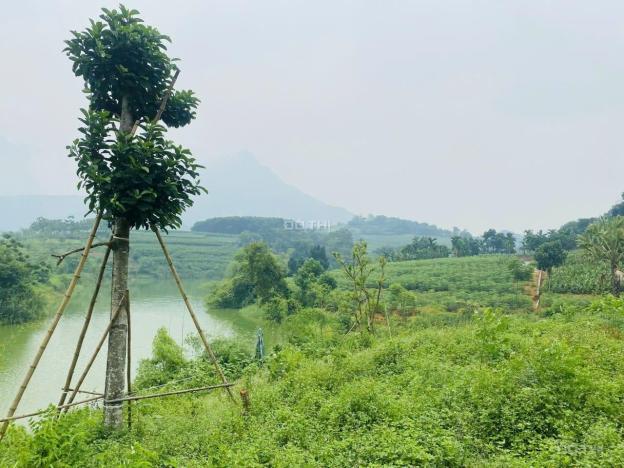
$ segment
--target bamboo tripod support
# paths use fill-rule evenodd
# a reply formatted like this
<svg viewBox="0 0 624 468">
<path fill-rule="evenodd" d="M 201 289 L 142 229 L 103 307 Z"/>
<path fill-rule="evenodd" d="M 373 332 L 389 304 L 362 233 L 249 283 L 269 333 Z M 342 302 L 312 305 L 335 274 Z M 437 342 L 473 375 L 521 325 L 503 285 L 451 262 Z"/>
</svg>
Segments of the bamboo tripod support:
<svg viewBox="0 0 624 468">
<path fill-rule="evenodd" d="M 6 416 L 8 418 L 14 416 L 16 410 L 33 375 L 54 332 L 72 296 L 87 259 L 101 220 L 101 214 L 98 213 L 79 262 L 74 273 L 61 303 L 56 312 L 52 322 L 30 366 L 12 403 Z M 0 427 L 0 441 L 4 438 L 9 422 L 5 420 Z"/>
<path fill-rule="evenodd" d="M 229 384 L 205 335 L 200 325 L 197 317 L 183 287 L 181 280 L 174 265 L 170 254 L 159 231 L 156 227 L 152 226 L 152 229 L 156 235 L 176 284 L 191 317 L 195 327 L 212 362 L 224 385 Z M 236 401 L 230 386 L 225 386 L 231 401 L 236 402 Z"/>
<path fill-rule="evenodd" d="M 127 306 L 128 296 L 128 292 L 127 290 L 119 304 L 109 320 L 108 324 L 101 337 L 83 372 L 77 382 L 69 398 L 69 403 L 73 403 L 74 400 L 86 378 L 105 341 L 116 318 L 119 314 L 125 302 Z"/>
<path fill-rule="evenodd" d="M 111 236 L 98 274 L 97 281 L 81 331 L 80 335 L 78 339 L 70 367 L 68 371 L 62 394 L 58 404 L 59 407 L 64 404 L 69 391 L 77 363 L 82 347 L 92 316 L 95 305 L 97 301 L 103 278 L 111 251 L 111 244 L 113 240 L 113 236 Z"/>
<path fill-rule="evenodd" d="M 4 437 L 9 424 L 13 420 L 44 414 L 46 410 L 15 417 L 15 412 L 50 340 L 71 298 L 92 247 L 99 245 L 108 245 L 100 268 L 95 289 L 75 349 L 57 409 L 64 412 L 70 407 L 104 398 L 100 396 L 79 402 L 74 402 L 76 395 L 81 392 L 80 388 L 88 374 L 109 333 L 115 319 L 119 313 L 124 302 L 127 304 L 128 321 L 127 379 L 127 398 L 120 400 L 128 402 L 128 425 L 131 426 L 131 413 L 130 402 L 143 398 L 130 396 L 131 390 L 131 349 L 129 291 L 126 291 L 116 310 L 112 315 L 110 321 L 88 363 L 73 389 L 70 388 L 77 363 L 99 293 L 103 277 L 112 247 L 113 236 L 107 243 L 93 244 L 102 216 L 99 212 L 84 248 L 69 252 L 59 257 L 59 263 L 69 254 L 82 251 L 80 260 L 61 303 L 31 365 L 5 418 L 0 419 L 0 442 Z M 151 227 L 156 235 L 174 279 L 208 355 L 221 379 L 222 384 L 198 389 L 192 389 L 160 395 L 151 395 L 146 398 L 152 398 L 215 388 L 225 388 L 231 400 L 236 402 L 231 389 L 233 385 L 228 382 L 203 331 L 187 296 L 168 250 L 157 227 Z M 162 100 L 156 115 L 152 122 L 158 122 L 162 116 L 181 70 L 177 69 Z M 140 122 L 136 120 L 131 131 L 132 136 L 137 130 Z M 69 402 L 65 403 L 69 393 Z"/>
<path fill-rule="evenodd" d="M 57 405 L 57 410 L 63 412 L 74 406 L 103 399 L 102 395 L 82 401 L 74 402 L 75 398 L 81 391 L 81 387 L 106 340 L 112 324 L 126 302 L 129 314 L 129 290 L 125 294 L 121 302 L 113 314 L 85 368 L 74 387 L 70 388 L 71 380 L 93 310 L 101 284 L 110 249 L 108 249 L 103 260 L 98 277 L 98 282 L 92 298 L 85 322 L 74 355 L 67 378 L 70 383 L 63 386 L 63 402 L 69 393 L 68 402 Z M 148 398 L 153 398 L 219 388 L 225 388 L 231 400 L 236 403 L 231 387 L 235 385 L 228 382 L 204 333 L 183 286 L 167 247 L 158 229 L 153 228 L 173 277 L 180 293 L 209 357 L 221 379 L 222 384 L 147 396 L 131 396 L 131 362 L 130 351 L 127 356 L 127 397 L 119 400 L 128 402 L 129 407 L 132 401 Z M 55 318 L 30 369 L 7 416 L 1 419 L 3 432 L 2 437 L 6 433 L 6 429 L 11 421 L 44 414 L 47 410 L 40 411 L 18 416 L 14 416 L 16 408 L 53 333 L 60 318 L 58 311 Z M 59 310 L 62 314 L 70 299 L 87 257 L 94 237 L 90 235 L 79 265 L 66 294 Z M 91 234 L 96 234 L 100 219 L 99 215 Z M 131 409 L 128 407 L 128 425 L 131 426 Z M 130 348 L 131 340 L 129 333 L 128 338 L 128 348 Z"/>
<path fill-rule="evenodd" d="M 131 395 L 132 391 L 131 364 L 132 363 L 131 356 L 131 315 L 130 310 L 131 304 L 130 300 L 129 291 L 127 291 L 127 323 L 128 327 L 127 342 L 127 360 L 126 364 L 127 390 L 127 395 Z M 128 429 L 131 429 L 132 423 L 132 405 L 129 399 L 127 410 L 127 419 Z"/>
</svg>

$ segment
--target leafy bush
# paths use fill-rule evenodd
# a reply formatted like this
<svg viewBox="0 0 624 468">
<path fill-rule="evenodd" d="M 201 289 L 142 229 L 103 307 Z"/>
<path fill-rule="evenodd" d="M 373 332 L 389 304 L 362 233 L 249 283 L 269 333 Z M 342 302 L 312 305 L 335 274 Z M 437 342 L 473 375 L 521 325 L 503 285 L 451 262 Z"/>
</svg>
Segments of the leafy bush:
<svg viewBox="0 0 624 468">
<path fill-rule="evenodd" d="M 21 323 L 36 319 L 42 316 L 45 301 L 40 289 L 41 284 L 47 281 L 49 274 L 49 270 L 45 265 L 32 262 L 26 253 L 23 244 L 6 234 L 0 241 L 0 323 L 6 323 L 10 324 Z"/>
</svg>

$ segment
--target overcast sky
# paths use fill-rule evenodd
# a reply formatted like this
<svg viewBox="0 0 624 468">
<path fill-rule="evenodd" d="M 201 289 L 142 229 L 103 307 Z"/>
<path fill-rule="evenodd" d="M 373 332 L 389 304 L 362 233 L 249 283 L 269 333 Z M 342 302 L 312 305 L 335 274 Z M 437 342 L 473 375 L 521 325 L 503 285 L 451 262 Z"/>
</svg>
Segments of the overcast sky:
<svg viewBox="0 0 624 468">
<path fill-rule="evenodd" d="M 603 213 L 624 192 L 624 1 L 553 0 L 517 1 L 317 1 L 139 1 L 125 2 L 141 11 L 143 18 L 174 39 L 169 52 L 182 59 L 179 87 L 194 89 L 202 100 L 197 121 L 173 135 L 204 162 L 246 149 L 287 182 L 320 199 L 359 214 L 376 213 L 403 217 L 450 227 L 456 225 L 478 233 L 488 227 L 516 230 L 553 227 L 575 218 Z M 61 52 L 70 29 L 83 29 L 103 5 L 116 6 L 117 1 L 21 0 L 5 4 L 0 22 L 0 55 L 2 59 L 0 111 L 0 194 L 69 194 L 75 192 L 74 162 L 66 157 L 65 147 L 76 135 L 78 110 L 84 103 L 81 80 L 73 76 L 69 61 Z"/>
</svg>

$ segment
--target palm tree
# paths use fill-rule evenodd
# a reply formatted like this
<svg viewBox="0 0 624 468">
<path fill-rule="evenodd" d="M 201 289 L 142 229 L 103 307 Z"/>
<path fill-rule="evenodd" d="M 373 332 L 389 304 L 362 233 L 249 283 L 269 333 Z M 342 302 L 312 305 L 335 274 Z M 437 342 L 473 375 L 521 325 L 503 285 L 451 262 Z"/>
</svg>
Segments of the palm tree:
<svg viewBox="0 0 624 468">
<path fill-rule="evenodd" d="M 589 226 L 585 232 L 578 239 L 578 246 L 583 249 L 590 258 L 608 263 L 610 268 L 611 276 L 611 285 L 613 296 L 619 296 L 621 285 L 619 268 L 624 258 L 624 216 L 617 216 L 610 218 L 603 217 Z"/>
</svg>

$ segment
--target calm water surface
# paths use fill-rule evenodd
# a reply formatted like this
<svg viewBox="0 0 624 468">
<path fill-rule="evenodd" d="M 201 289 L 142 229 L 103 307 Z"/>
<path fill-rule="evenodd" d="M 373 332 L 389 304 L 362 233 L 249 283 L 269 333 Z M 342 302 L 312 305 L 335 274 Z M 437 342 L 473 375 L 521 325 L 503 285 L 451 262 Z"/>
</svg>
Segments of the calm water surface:
<svg viewBox="0 0 624 468">
<path fill-rule="evenodd" d="M 133 376 L 141 359 L 150 357 L 153 337 L 160 327 L 166 327 L 169 333 L 178 343 L 183 344 L 185 337 L 194 332 L 193 324 L 173 281 L 159 281 L 131 285 L 132 342 Z M 88 289 L 80 289 L 77 293 L 58 326 L 19 406 L 17 415 L 44 408 L 51 403 L 57 404 L 90 298 Z M 0 326 L 0 414 L 5 414 L 49 325 L 51 317 L 40 322 L 16 326 Z M 204 294 L 198 286 L 191 283 L 186 285 L 191 302 L 205 332 L 209 338 L 230 337 L 238 336 L 254 345 L 256 324 L 235 311 L 207 310 L 203 298 Z M 74 381 L 78 378 L 105 328 L 110 312 L 110 293 L 107 285 L 104 285 L 86 337 L 76 371 Z M 105 344 L 81 389 L 102 392 L 104 387 L 104 379 L 106 348 Z"/>
</svg>

